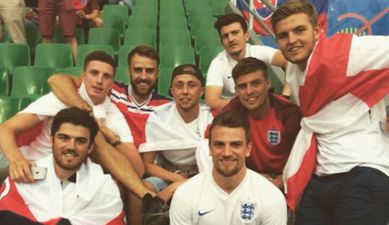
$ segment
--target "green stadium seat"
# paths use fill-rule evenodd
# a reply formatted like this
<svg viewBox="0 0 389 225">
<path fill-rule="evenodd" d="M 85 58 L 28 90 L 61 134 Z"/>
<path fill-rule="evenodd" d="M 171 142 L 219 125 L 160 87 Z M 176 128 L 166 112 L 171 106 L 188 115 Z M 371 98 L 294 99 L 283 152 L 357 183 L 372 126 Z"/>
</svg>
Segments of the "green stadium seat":
<svg viewBox="0 0 389 225">
<path fill-rule="evenodd" d="M 8 73 L 12 74 L 13 69 L 18 66 L 25 66 L 30 65 L 30 49 L 28 45 L 26 44 L 3 43 L 2 43 L 0 43 L 0 67 L 3 67 Z"/>
<path fill-rule="evenodd" d="M 69 44 L 57 43 L 47 43 L 45 44 L 38 44 L 36 48 L 35 58 L 35 62 L 34 65 L 40 67 L 50 67 L 55 69 L 58 68 L 64 68 L 68 67 L 73 66 L 73 59 L 72 50 Z"/>
<path fill-rule="evenodd" d="M 211 2 L 212 8 L 212 12 L 213 16 L 218 16 L 223 15 L 225 14 L 225 10 L 227 6 L 228 2 L 226 1 L 213 1 Z"/>
<path fill-rule="evenodd" d="M 16 67 L 13 72 L 13 79 L 11 92 L 11 96 L 19 97 L 30 96 L 40 96 L 49 92 L 50 90 L 49 85 L 48 87 L 47 79 L 55 72 L 53 68 L 47 67 L 22 66 L 20 67 Z"/>
<path fill-rule="evenodd" d="M 188 27 L 187 21 L 185 16 L 172 16 L 168 15 L 166 16 L 161 16 L 160 19 L 159 23 L 159 27 L 164 29 L 167 28 L 183 29 L 187 29 Z"/>
<path fill-rule="evenodd" d="M 128 67 L 128 60 L 127 60 L 129 52 L 134 48 L 137 46 L 135 45 L 125 45 L 121 47 L 119 51 L 118 63 L 118 67 Z"/>
<path fill-rule="evenodd" d="M 0 96 L 0 124 L 4 123 L 7 120 L 18 113 L 20 111 L 21 107 L 21 103 L 20 98 L 16 97 L 4 96 Z"/>
<path fill-rule="evenodd" d="M 115 81 L 119 82 L 120 83 L 130 84 L 130 79 L 128 71 L 128 66 L 120 66 L 116 68 Z"/>
<path fill-rule="evenodd" d="M 190 63 L 191 64 L 195 64 L 195 59 L 194 50 L 192 46 L 186 46 L 173 45 L 169 46 L 160 46 L 160 48 L 159 54 L 161 61 L 160 66 L 161 68 L 166 67 L 175 67 L 179 65 L 184 64 Z"/>
<path fill-rule="evenodd" d="M 188 29 L 181 29 L 167 28 L 165 29 L 160 29 L 160 43 L 159 41 L 160 46 L 163 45 L 191 45 L 191 37 L 190 33 Z"/>
<path fill-rule="evenodd" d="M 115 55 L 116 55 L 119 49 L 120 43 L 120 33 L 118 29 L 114 28 L 91 28 L 89 31 L 89 37 L 88 44 L 106 44 L 111 45 L 114 51 Z"/>
<path fill-rule="evenodd" d="M 200 53 L 201 48 L 208 45 L 221 45 L 220 41 L 219 36 L 215 36 L 215 35 L 209 32 L 210 33 L 204 33 L 201 31 L 200 31 L 196 34 L 195 39 L 195 49 L 196 55 L 199 55 Z M 204 31 L 207 31 L 207 29 L 204 29 Z"/>
<path fill-rule="evenodd" d="M 128 22 L 127 22 L 129 30 L 133 28 L 144 28 L 151 29 L 155 30 L 157 27 L 157 18 L 154 16 L 149 17 L 141 15 L 133 15 L 128 18 Z"/>
<path fill-rule="evenodd" d="M 166 97 L 171 97 L 169 94 L 170 85 L 172 72 L 174 68 L 172 67 L 168 67 L 170 68 L 161 68 L 159 73 L 158 80 L 157 93 Z"/>
<path fill-rule="evenodd" d="M 216 20 L 216 18 L 215 17 L 207 16 L 195 16 L 197 17 L 193 17 L 190 23 L 191 31 L 193 34 L 194 30 L 195 30 L 207 28 L 213 28 L 214 30 L 214 24 Z"/>
<path fill-rule="evenodd" d="M 141 15 L 143 13 L 148 13 L 157 14 L 158 12 L 158 7 L 157 3 L 153 4 L 145 5 L 142 3 L 143 4 L 138 4 L 134 6 L 132 10 L 132 14 Z M 144 0 L 140 0 L 142 1 Z"/>
<path fill-rule="evenodd" d="M 103 22 L 103 27 L 110 28 L 115 28 L 119 30 L 120 34 L 123 34 L 125 28 L 127 24 L 128 14 L 128 9 L 125 5 L 121 5 L 105 4 L 103 8 L 102 16 Z"/>
<path fill-rule="evenodd" d="M 78 48 L 78 52 L 76 65 L 79 67 L 83 67 L 85 58 L 88 54 L 94 51 L 99 50 L 104 51 L 113 57 L 114 57 L 114 52 L 112 46 L 107 44 L 88 44 L 86 45 L 79 45 Z"/>
<path fill-rule="evenodd" d="M 4 69 L 6 68 L 0 67 L 0 96 L 8 96 L 10 93 L 10 74 Z"/>
<path fill-rule="evenodd" d="M 219 45 L 207 45 L 209 46 L 204 46 L 200 49 L 199 60 L 199 67 L 205 77 L 208 70 L 210 64 L 214 57 L 223 50 L 223 47 Z"/>
<path fill-rule="evenodd" d="M 141 28 L 132 29 L 130 28 L 126 30 L 124 36 L 124 45 L 132 45 L 134 46 L 142 44 L 147 45 L 149 45 L 153 47 L 156 47 L 156 38 L 154 33 L 149 31 L 152 29 L 139 29 Z"/>
</svg>

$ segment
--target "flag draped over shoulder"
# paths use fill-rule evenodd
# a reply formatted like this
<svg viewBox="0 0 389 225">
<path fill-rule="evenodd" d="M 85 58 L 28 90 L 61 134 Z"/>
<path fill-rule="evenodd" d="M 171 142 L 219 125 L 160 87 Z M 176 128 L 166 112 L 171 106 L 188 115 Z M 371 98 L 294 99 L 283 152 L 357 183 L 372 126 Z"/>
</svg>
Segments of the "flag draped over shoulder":
<svg viewBox="0 0 389 225">
<path fill-rule="evenodd" d="M 212 122 L 213 116 L 209 108 L 205 106 L 201 106 L 197 120 L 198 128 L 199 133 L 195 133 L 193 130 L 187 129 L 183 121 L 176 108 L 176 102 L 172 102 L 161 106 L 152 113 L 147 121 L 145 134 L 146 138 L 146 142 L 140 145 L 139 150 L 141 152 L 172 150 L 179 150 L 191 148 L 196 148 L 196 162 L 200 172 L 208 170 L 211 168 L 212 164 L 209 153 L 208 140 L 205 136 L 205 134 L 208 125 Z"/>
<path fill-rule="evenodd" d="M 112 179 L 109 175 L 105 175 L 99 165 L 93 163 L 88 159 L 77 172 L 77 180 L 75 184 L 75 189 L 77 193 L 77 198 L 71 210 L 63 213 L 63 192 L 60 181 L 55 173 L 53 163 L 53 156 L 50 155 L 45 158 L 38 161 L 36 165 L 47 168 L 47 174 L 45 179 L 41 181 L 37 181 L 33 184 L 16 183 L 8 178 L 4 183 L 1 189 L 0 202 L 0 211 L 6 210 L 11 211 L 32 221 L 37 221 L 47 225 L 56 224 L 60 218 L 66 218 L 70 220 L 73 225 L 123 225 L 123 218 L 124 214 L 122 210 L 123 207 L 119 191 Z"/>
<path fill-rule="evenodd" d="M 389 37 L 383 36 L 376 36 L 358 37 L 350 35 L 339 34 L 329 38 L 321 37 L 309 59 L 305 74 L 298 69 L 297 65 L 289 64 L 287 70 L 287 81 L 298 97 L 298 102 L 304 116 L 301 123 L 301 130 L 297 137 L 289 158 L 284 170 L 283 177 L 287 194 L 287 204 L 295 212 L 299 200 L 316 167 L 317 138 L 315 134 L 323 134 L 349 127 L 373 106 L 383 99 L 389 92 L 389 61 L 387 54 L 389 47 Z"/>
</svg>

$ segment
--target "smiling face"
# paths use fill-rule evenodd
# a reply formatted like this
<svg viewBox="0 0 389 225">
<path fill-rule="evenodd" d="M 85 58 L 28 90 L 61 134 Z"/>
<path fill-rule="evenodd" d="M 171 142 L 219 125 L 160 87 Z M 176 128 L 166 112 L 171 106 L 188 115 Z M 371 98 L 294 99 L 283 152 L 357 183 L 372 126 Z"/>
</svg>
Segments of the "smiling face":
<svg viewBox="0 0 389 225">
<path fill-rule="evenodd" d="M 114 68 L 109 64 L 101 61 L 93 60 L 88 63 L 82 75 L 83 81 L 87 92 L 89 97 L 90 97 L 94 104 L 99 104 L 103 103 L 106 97 L 110 91 L 112 87 L 114 75 Z"/>
<path fill-rule="evenodd" d="M 263 111 L 269 107 L 269 103 L 268 92 L 271 85 L 270 80 L 265 77 L 264 72 L 260 70 L 255 70 L 257 71 L 250 72 L 246 74 L 241 75 L 236 79 L 235 83 L 236 83 L 235 87 L 236 93 L 242 105 L 251 113 L 255 113 L 259 111 Z"/>
<path fill-rule="evenodd" d="M 202 95 L 204 91 L 200 80 L 196 76 L 188 74 L 176 75 L 172 81 L 170 90 L 173 97 L 176 102 L 177 107 L 178 111 L 189 112 L 195 108 L 199 107 L 199 99 Z"/>
<path fill-rule="evenodd" d="M 55 165 L 55 169 L 56 173 L 60 176 L 60 174 L 72 173 L 78 170 L 82 163 L 84 163 L 88 155 L 91 146 L 90 133 L 89 129 L 83 126 L 79 125 L 75 125 L 71 123 L 62 123 L 52 138 L 52 144 L 53 154 Z"/>
<path fill-rule="evenodd" d="M 246 42 L 248 41 L 249 37 L 248 32 L 245 32 L 239 22 L 235 22 L 228 25 L 222 27 L 220 31 L 220 36 L 222 44 L 227 52 L 236 60 L 239 60 L 245 56 L 245 52 Z"/>
<path fill-rule="evenodd" d="M 303 13 L 296 13 L 298 14 L 293 14 L 277 22 L 275 26 L 276 39 L 283 54 L 286 59 L 291 62 L 299 65 L 301 69 L 305 69 L 307 61 L 314 48 L 316 42 L 319 38 L 320 34 L 320 26 L 316 25 L 312 25 L 309 18 L 307 14 Z"/>
<path fill-rule="evenodd" d="M 211 129 L 210 152 L 212 157 L 214 168 L 214 172 L 223 177 L 231 177 L 238 174 L 241 174 L 246 167 L 245 160 L 250 154 L 251 144 L 247 143 L 245 134 L 245 130 L 241 127 L 232 127 L 232 128 L 224 126 L 216 125 Z"/>
<path fill-rule="evenodd" d="M 158 74 L 158 70 L 157 61 L 151 58 L 137 54 L 135 54 L 131 59 L 129 70 L 130 75 L 131 79 L 131 85 L 133 89 L 133 93 L 137 101 L 142 102 L 142 100 L 148 99 L 149 96 L 155 87 Z"/>
</svg>

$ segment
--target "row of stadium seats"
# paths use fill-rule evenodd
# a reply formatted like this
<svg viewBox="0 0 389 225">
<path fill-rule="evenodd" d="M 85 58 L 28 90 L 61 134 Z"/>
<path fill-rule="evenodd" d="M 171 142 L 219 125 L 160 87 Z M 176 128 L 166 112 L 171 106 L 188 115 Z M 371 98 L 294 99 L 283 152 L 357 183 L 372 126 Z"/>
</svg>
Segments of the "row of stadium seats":
<svg viewBox="0 0 389 225">
<path fill-rule="evenodd" d="M 39 44 L 36 49 L 34 64 L 30 61 L 30 50 L 28 45 L 24 44 L 0 43 L 0 67 L 5 68 L 8 73 L 12 74 L 13 69 L 18 66 L 27 66 L 32 65 L 40 67 L 50 67 L 54 69 L 58 69 L 76 66 L 79 67 L 83 67 L 84 59 L 86 55 L 95 50 L 102 50 L 114 57 L 114 50 L 110 45 L 98 44 L 90 44 L 80 45 L 78 49 L 78 57 L 75 65 L 73 65 L 72 53 L 69 45 L 56 43 L 46 44 Z M 161 68 L 168 67 L 173 67 L 180 64 L 187 63 L 196 64 L 195 52 L 192 46 L 188 45 L 161 45 L 159 52 L 161 60 Z M 222 50 L 221 46 L 209 45 L 211 46 L 204 46 L 200 49 L 199 56 L 199 68 L 205 73 L 211 61 L 216 54 Z M 118 66 L 125 67 L 128 65 L 127 60 L 127 54 L 137 45 L 130 45 L 128 46 L 124 46 L 119 50 Z"/>
</svg>

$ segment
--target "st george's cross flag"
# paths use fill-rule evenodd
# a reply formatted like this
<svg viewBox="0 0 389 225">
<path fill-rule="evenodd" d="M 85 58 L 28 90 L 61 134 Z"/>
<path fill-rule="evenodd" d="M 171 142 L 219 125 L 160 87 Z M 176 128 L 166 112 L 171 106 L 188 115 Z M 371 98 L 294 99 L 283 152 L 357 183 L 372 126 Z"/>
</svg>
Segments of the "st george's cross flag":
<svg viewBox="0 0 389 225">
<path fill-rule="evenodd" d="M 316 168 L 318 139 L 316 135 L 350 127 L 364 114 L 383 99 L 389 92 L 389 36 L 367 36 L 361 37 L 345 34 L 337 34 L 330 38 L 322 36 L 316 45 L 309 59 L 305 72 L 301 71 L 296 64 L 289 64 L 287 68 L 286 77 L 288 83 L 293 91 L 298 97 L 297 102 L 300 106 L 304 117 L 301 123 L 301 129 L 298 135 L 283 173 L 283 178 L 287 195 L 288 206 L 295 211 L 303 192 Z"/>
</svg>

